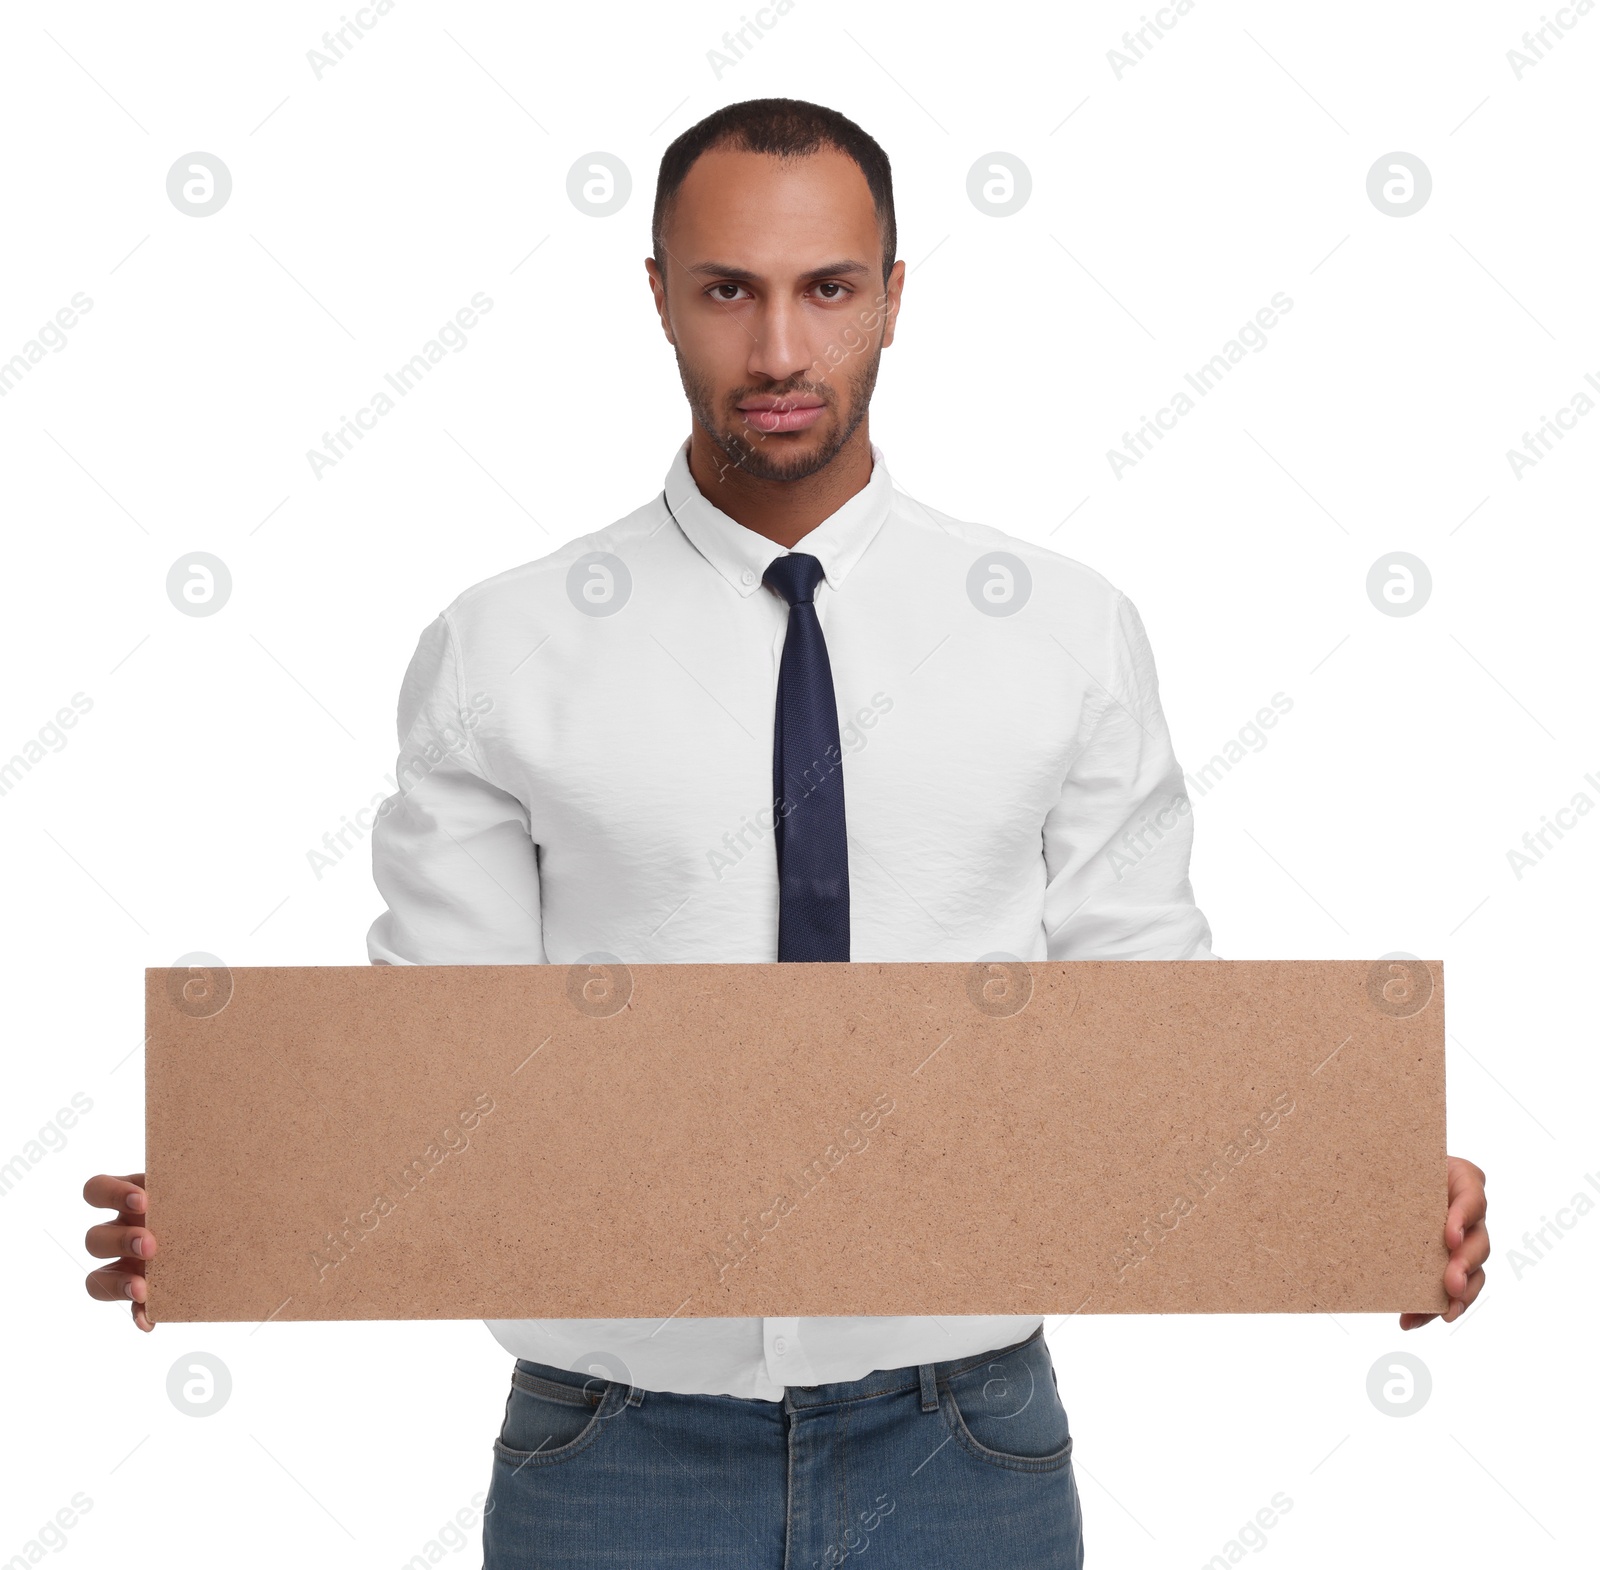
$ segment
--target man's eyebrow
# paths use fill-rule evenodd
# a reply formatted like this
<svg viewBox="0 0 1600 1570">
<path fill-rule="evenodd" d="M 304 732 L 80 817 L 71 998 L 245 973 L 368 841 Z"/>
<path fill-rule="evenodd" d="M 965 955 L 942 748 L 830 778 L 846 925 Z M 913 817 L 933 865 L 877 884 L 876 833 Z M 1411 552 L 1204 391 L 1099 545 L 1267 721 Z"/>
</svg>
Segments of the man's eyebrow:
<svg viewBox="0 0 1600 1570">
<path fill-rule="evenodd" d="M 759 282 L 762 275 L 752 270 L 708 260 L 686 268 L 691 274 L 741 282 Z M 841 260 L 800 274 L 801 282 L 812 283 L 826 278 L 856 276 L 869 273 L 871 269 L 867 264 L 856 260 Z"/>
</svg>

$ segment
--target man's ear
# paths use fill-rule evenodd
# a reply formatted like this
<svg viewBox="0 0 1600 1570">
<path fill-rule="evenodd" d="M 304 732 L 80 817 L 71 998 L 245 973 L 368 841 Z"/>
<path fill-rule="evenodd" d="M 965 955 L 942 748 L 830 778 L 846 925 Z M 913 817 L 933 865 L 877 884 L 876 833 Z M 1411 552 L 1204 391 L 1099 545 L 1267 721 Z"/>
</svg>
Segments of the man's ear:
<svg viewBox="0 0 1600 1570">
<path fill-rule="evenodd" d="M 671 329 L 668 311 L 665 281 L 660 272 L 653 257 L 646 257 L 645 264 L 659 319 L 668 342 L 676 347 L 675 340 Z"/>
<path fill-rule="evenodd" d="M 905 265 L 903 260 L 897 260 L 891 269 L 884 291 L 886 297 L 884 334 L 881 345 L 886 348 L 892 344 L 905 277 Z"/>
</svg>

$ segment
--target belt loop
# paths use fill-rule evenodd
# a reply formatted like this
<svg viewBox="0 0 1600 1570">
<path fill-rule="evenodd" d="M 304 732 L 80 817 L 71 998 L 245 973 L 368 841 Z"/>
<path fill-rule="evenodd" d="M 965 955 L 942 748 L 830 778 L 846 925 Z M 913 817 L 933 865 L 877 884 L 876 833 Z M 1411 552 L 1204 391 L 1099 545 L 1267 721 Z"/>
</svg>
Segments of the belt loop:
<svg viewBox="0 0 1600 1570">
<path fill-rule="evenodd" d="M 919 1376 L 921 1392 L 921 1411 L 932 1412 L 938 1410 L 939 1404 L 934 1364 L 930 1364 L 919 1365 Z"/>
<path fill-rule="evenodd" d="M 641 1406 L 645 1392 L 641 1389 L 629 1385 L 626 1404 L 633 1407 Z"/>
</svg>

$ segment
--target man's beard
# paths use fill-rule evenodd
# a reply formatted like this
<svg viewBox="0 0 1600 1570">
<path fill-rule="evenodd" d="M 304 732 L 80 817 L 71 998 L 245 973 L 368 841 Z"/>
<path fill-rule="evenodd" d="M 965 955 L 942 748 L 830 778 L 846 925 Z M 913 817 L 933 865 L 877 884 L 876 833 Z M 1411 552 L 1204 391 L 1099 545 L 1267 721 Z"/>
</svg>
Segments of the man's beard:
<svg viewBox="0 0 1600 1570">
<path fill-rule="evenodd" d="M 680 376 L 695 419 L 733 466 L 758 479 L 788 482 L 803 479 L 824 469 L 847 443 L 865 417 L 876 382 L 880 352 L 875 350 L 845 384 L 850 414 L 847 421 L 836 426 L 833 436 L 813 451 L 787 455 L 733 406 L 746 396 L 800 397 L 808 395 L 822 398 L 831 413 L 838 409 L 838 393 L 833 385 L 807 382 L 778 389 L 740 389 L 729 401 L 728 424 L 714 410 L 714 396 L 708 384 L 694 374 L 677 353 Z"/>
</svg>

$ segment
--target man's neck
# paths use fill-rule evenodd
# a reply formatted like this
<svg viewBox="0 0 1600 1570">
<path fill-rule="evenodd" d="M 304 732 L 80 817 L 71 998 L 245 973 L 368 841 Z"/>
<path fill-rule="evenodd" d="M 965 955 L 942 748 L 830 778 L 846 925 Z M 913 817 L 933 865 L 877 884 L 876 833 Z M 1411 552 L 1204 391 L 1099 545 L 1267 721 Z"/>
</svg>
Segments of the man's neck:
<svg viewBox="0 0 1600 1570">
<path fill-rule="evenodd" d="M 780 481 L 756 477 L 729 462 L 696 421 L 692 428 L 688 461 L 692 479 L 709 502 L 738 523 L 789 550 L 866 486 L 872 477 L 873 461 L 865 418 L 844 446 L 823 469 L 800 480 Z"/>
</svg>

